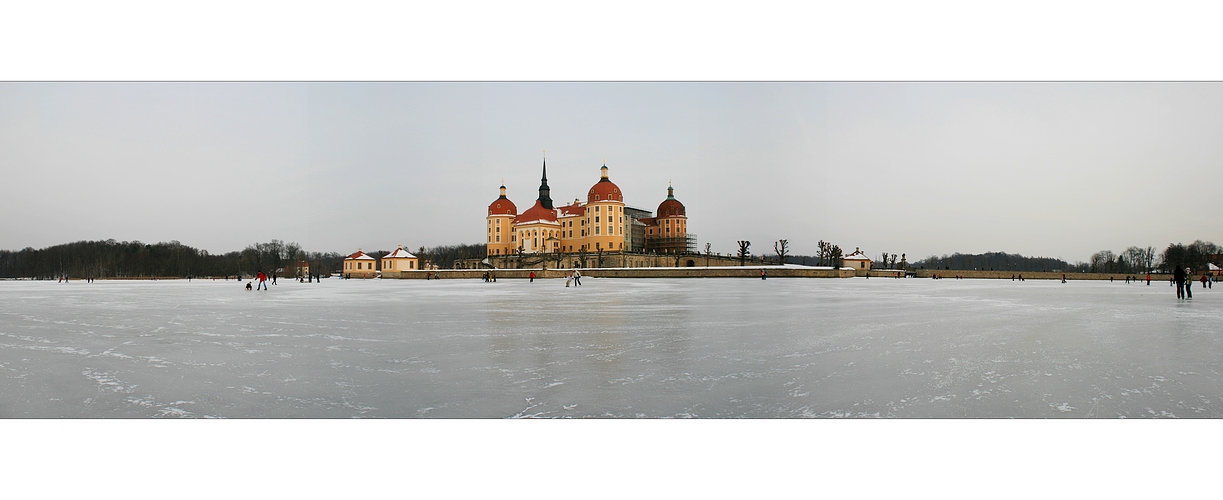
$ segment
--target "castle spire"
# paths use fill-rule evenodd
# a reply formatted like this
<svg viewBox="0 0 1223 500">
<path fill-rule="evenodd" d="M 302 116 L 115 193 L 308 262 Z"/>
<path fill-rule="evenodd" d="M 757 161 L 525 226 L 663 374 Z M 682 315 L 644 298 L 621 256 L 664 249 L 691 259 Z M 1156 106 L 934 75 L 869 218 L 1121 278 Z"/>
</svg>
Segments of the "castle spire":
<svg viewBox="0 0 1223 500">
<path fill-rule="evenodd" d="M 550 190 L 547 184 L 546 171 L 546 157 L 543 161 L 543 168 L 541 182 L 539 189 L 539 200 L 543 208 L 551 210 L 553 207 L 552 199 L 550 197 Z"/>
</svg>

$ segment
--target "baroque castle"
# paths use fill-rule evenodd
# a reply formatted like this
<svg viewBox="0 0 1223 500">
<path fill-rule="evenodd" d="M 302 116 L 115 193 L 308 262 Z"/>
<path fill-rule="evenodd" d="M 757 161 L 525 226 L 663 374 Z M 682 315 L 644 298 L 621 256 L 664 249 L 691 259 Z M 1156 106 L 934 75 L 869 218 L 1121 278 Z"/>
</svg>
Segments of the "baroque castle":
<svg viewBox="0 0 1223 500">
<path fill-rule="evenodd" d="M 490 259 L 501 260 L 505 257 L 547 254 L 561 266 L 568 262 L 574 267 L 586 267 L 585 258 L 586 254 L 617 255 L 616 264 L 626 267 L 636 265 L 632 255 L 681 255 L 695 252 L 695 236 L 687 232 L 687 219 L 684 205 L 675 198 L 673 188 L 668 186 L 668 195 L 654 214 L 627 206 L 621 189 L 609 179 L 607 165 L 602 165 L 600 179 L 589 189 L 586 200 L 575 199 L 568 205 L 554 206 L 547 180 L 545 159 L 538 197 L 530 208 L 519 213 L 516 205 L 507 197 L 505 185 L 500 186 L 500 197 L 489 204 L 486 218 L 487 254 Z M 565 259 L 567 255 L 581 256 L 581 259 Z M 654 265 L 643 261 L 641 265 Z"/>
</svg>

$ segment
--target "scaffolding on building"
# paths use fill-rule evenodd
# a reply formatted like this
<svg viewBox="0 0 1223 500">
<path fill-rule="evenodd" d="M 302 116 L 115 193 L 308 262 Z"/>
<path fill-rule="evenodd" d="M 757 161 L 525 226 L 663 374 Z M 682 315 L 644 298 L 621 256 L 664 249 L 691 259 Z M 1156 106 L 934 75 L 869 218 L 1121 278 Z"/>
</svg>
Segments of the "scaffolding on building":
<svg viewBox="0 0 1223 500">
<path fill-rule="evenodd" d="M 665 254 L 689 254 L 697 252 L 697 234 L 689 233 L 681 237 L 646 237 L 644 250 L 646 253 Z"/>
</svg>

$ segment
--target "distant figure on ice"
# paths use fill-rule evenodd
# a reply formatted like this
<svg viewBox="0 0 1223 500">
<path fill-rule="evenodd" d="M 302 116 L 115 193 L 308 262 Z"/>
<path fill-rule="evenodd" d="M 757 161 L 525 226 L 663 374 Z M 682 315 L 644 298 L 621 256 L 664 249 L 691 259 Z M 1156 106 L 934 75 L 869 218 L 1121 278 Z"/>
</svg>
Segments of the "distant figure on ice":
<svg viewBox="0 0 1223 500">
<path fill-rule="evenodd" d="M 767 278 L 767 274 L 765 269 L 762 268 L 761 271 L 761 279 L 764 280 Z M 868 273 L 867 278 L 869 278 L 869 274 Z"/>
<path fill-rule="evenodd" d="M 1187 278 L 1185 284 L 1185 299 L 1191 299 L 1192 297 L 1191 287 L 1192 287 L 1193 280 Z"/>
<path fill-rule="evenodd" d="M 1061 283 L 1066 283 L 1066 277 L 1065 273 L 1063 273 Z"/>
<path fill-rule="evenodd" d="M 1205 273 L 1203 273 L 1199 281 L 1200 281 L 1203 289 L 1207 288 L 1208 279 Z"/>
<path fill-rule="evenodd" d="M 275 285 L 277 284 L 277 273 L 274 271 L 272 275 L 272 284 Z"/>
<path fill-rule="evenodd" d="M 574 272 L 574 287 L 579 286 L 581 285 L 580 280 L 581 276 L 580 271 L 576 270 Z"/>
<path fill-rule="evenodd" d="M 531 271 L 529 274 L 529 282 L 533 283 L 533 279 L 534 280 L 536 275 L 535 275 L 534 271 Z"/>
<path fill-rule="evenodd" d="M 245 288 L 247 291 L 251 291 L 252 290 L 252 286 L 250 282 L 247 282 L 245 286 Z"/>
<path fill-rule="evenodd" d="M 1175 281 L 1177 298 L 1181 299 L 1185 298 L 1185 291 L 1186 273 L 1184 269 L 1178 265 L 1175 269 L 1173 275 L 1173 281 Z"/>
<path fill-rule="evenodd" d="M 1148 272 L 1146 275 L 1146 285 L 1149 286 L 1151 281 L 1151 276 Z"/>
<path fill-rule="evenodd" d="M 258 283 L 254 289 L 258 290 L 262 287 L 265 292 L 267 290 L 267 286 L 266 281 L 268 276 L 260 270 L 257 274 Z"/>
<path fill-rule="evenodd" d="M 573 279 L 573 273 L 571 272 L 568 276 L 565 283 L 565 287 L 569 287 Z"/>
</svg>

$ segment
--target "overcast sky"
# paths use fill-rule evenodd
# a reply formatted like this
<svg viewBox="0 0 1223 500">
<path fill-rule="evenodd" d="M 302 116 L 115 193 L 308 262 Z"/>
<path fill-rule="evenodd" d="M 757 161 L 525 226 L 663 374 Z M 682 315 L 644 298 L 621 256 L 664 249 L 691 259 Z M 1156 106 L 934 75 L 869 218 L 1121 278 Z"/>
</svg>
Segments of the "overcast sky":
<svg viewBox="0 0 1223 500">
<path fill-rule="evenodd" d="M 759 254 L 786 237 L 795 253 L 811 254 L 821 238 L 851 251 L 906 253 L 911 261 L 936 253 L 1001 251 L 1085 261 L 1093 251 L 1206 239 L 1223 244 L 1223 200 L 1216 194 L 1223 180 L 1223 85 L 1214 83 L 0 83 L 0 249 L 16 249 L 91 239 L 178 241 L 218 253 L 273 239 L 300 242 L 308 251 L 350 251 L 482 242 L 486 210 L 503 178 L 510 198 L 524 211 L 536 197 L 544 149 L 553 200 L 584 199 L 604 160 L 629 205 L 653 211 L 665 197 L 669 181 L 688 210 L 689 228 L 718 252 L 732 252 L 738 239 L 748 239 Z"/>
</svg>

